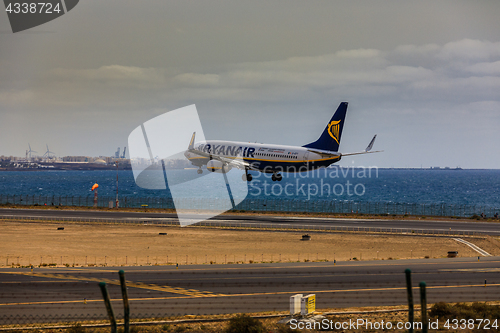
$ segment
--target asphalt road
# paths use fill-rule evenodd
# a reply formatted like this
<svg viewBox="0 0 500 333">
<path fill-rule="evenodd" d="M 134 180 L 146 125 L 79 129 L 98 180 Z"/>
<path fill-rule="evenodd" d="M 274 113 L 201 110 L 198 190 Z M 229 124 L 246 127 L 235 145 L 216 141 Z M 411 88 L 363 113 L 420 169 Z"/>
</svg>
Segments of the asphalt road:
<svg viewBox="0 0 500 333">
<path fill-rule="evenodd" d="M 490 235 L 500 235 L 500 222 L 458 221 L 426 220 L 396 220 L 374 219 L 343 219 L 308 217 L 282 217 L 259 215 L 220 215 L 202 223 L 231 226 L 254 225 L 294 228 L 310 227 L 315 228 L 338 228 L 342 230 L 389 231 L 395 230 L 404 232 L 421 231 L 428 233 L 446 233 L 450 232 L 467 234 L 478 233 Z M 57 210 L 11 209 L 0 209 L 0 216 L 13 217 L 17 216 L 21 217 L 66 218 L 95 220 L 102 219 L 114 219 L 135 222 L 139 221 L 157 223 L 177 223 L 177 214 L 150 213 L 144 212 L 111 212 L 107 211 Z"/>
<path fill-rule="evenodd" d="M 125 269 L 132 314 L 132 318 L 163 318 L 175 315 L 255 312 L 275 310 L 286 312 L 289 308 L 289 297 L 297 293 L 317 295 L 317 309 L 391 305 L 405 305 L 407 300 L 404 270 L 409 267 L 412 271 L 415 304 L 419 304 L 420 298 L 418 285 L 422 280 L 427 283 L 428 304 L 440 301 L 448 302 L 500 300 L 500 257 L 488 257 L 480 259 L 464 258 L 357 262 L 287 263 L 230 265 L 155 266 L 132 267 L 70 268 L 35 268 L 33 273 L 28 269 L 0 269 L 0 325 L 33 322 L 68 321 L 91 319 L 106 319 L 106 313 L 98 282 L 107 282 L 115 313 L 120 317 L 123 312 L 118 274 L 119 269 Z"/>
</svg>

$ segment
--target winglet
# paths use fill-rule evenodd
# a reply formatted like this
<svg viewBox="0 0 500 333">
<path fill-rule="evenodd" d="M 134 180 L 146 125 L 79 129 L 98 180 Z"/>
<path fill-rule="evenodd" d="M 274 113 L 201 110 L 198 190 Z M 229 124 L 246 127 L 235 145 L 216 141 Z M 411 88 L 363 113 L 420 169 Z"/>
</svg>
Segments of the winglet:
<svg viewBox="0 0 500 333">
<path fill-rule="evenodd" d="M 375 140 L 377 136 L 377 135 L 376 133 L 365 150 L 367 152 L 369 152 L 373 147 Z"/>
<path fill-rule="evenodd" d="M 194 145 L 196 132 L 194 132 L 190 141 L 188 148 L 188 150 L 193 149 L 194 149 Z"/>
<path fill-rule="evenodd" d="M 377 135 L 375 135 L 372 139 L 369 144 L 364 151 L 352 153 L 344 153 L 340 155 L 343 156 L 347 156 L 358 155 L 370 153 L 384 152 L 382 151 L 371 151 L 371 149 L 372 149 Z"/>
</svg>

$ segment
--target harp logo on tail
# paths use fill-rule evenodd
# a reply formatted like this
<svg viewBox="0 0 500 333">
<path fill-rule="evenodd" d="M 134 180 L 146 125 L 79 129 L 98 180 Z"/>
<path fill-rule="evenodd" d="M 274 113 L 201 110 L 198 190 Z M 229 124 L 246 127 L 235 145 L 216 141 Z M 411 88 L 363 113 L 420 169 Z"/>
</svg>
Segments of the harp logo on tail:
<svg viewBox="0 0 500 333">
<path fill-rule="evenodd" d="M 328 132 L 331 137 L 339 144 L 339 131 L 341 119 L 337 121 L 331 121 L 328 125 Z"/>
</svg>

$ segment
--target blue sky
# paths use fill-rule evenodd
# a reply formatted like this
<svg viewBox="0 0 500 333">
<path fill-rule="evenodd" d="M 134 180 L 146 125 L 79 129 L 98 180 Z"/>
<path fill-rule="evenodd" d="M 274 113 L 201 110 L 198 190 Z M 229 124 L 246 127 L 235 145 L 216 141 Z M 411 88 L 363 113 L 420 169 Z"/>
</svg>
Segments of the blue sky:
<svg viewBox="0 0 500 333">
<path fill-rule="evenodd" d="M 33 149 L 43 153 L 46 144 L 58 155 L 112 155 L 118 146 L 125 146 L 130 132 L 140 124 L 162 113 L 196 103 L 206 138 L 297 145 L 303 145 L 317 138 L 341 101 L 350 103 L 340 151 L 347 152 L 363 150 L 374 134 L 378 134 L 375 149 L 384 149 L 384 153 L 343 159 L 342 165 L 375 165 L 381 167 L 460 166 L 464 168 L 498 168 L 500 164 L 500 93 L 500 1 L 245 1 L 161 1 L 85 0 L 63 17 L 27 31 L 11 34 L 6 13 L 0 13 L 0 154 L 23 156 L 29 142 Z"/>
</svg>

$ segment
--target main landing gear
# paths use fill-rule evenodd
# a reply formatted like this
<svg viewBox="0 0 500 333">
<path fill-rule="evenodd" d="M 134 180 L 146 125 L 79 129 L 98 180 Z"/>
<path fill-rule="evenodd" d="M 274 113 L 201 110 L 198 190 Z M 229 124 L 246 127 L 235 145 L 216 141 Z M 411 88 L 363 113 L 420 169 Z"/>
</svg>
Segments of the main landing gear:
<svg viewBox="0 0 500 333">
<path fill-rule="evenodd" d="M 248 170 L 245 170 L 245 174 L 242 175 L 242 180 L 244 181 L 246 180 L 248 182 L 252 181 L 252 175 L 248 173 Z"/>
<path fill-rule="evenodd" d="M 272 181 L 281 181 L 282 179 L 282 175 L 280 174 L 273 174 L 271 178 L 272 178 Z"/>
</svg>

